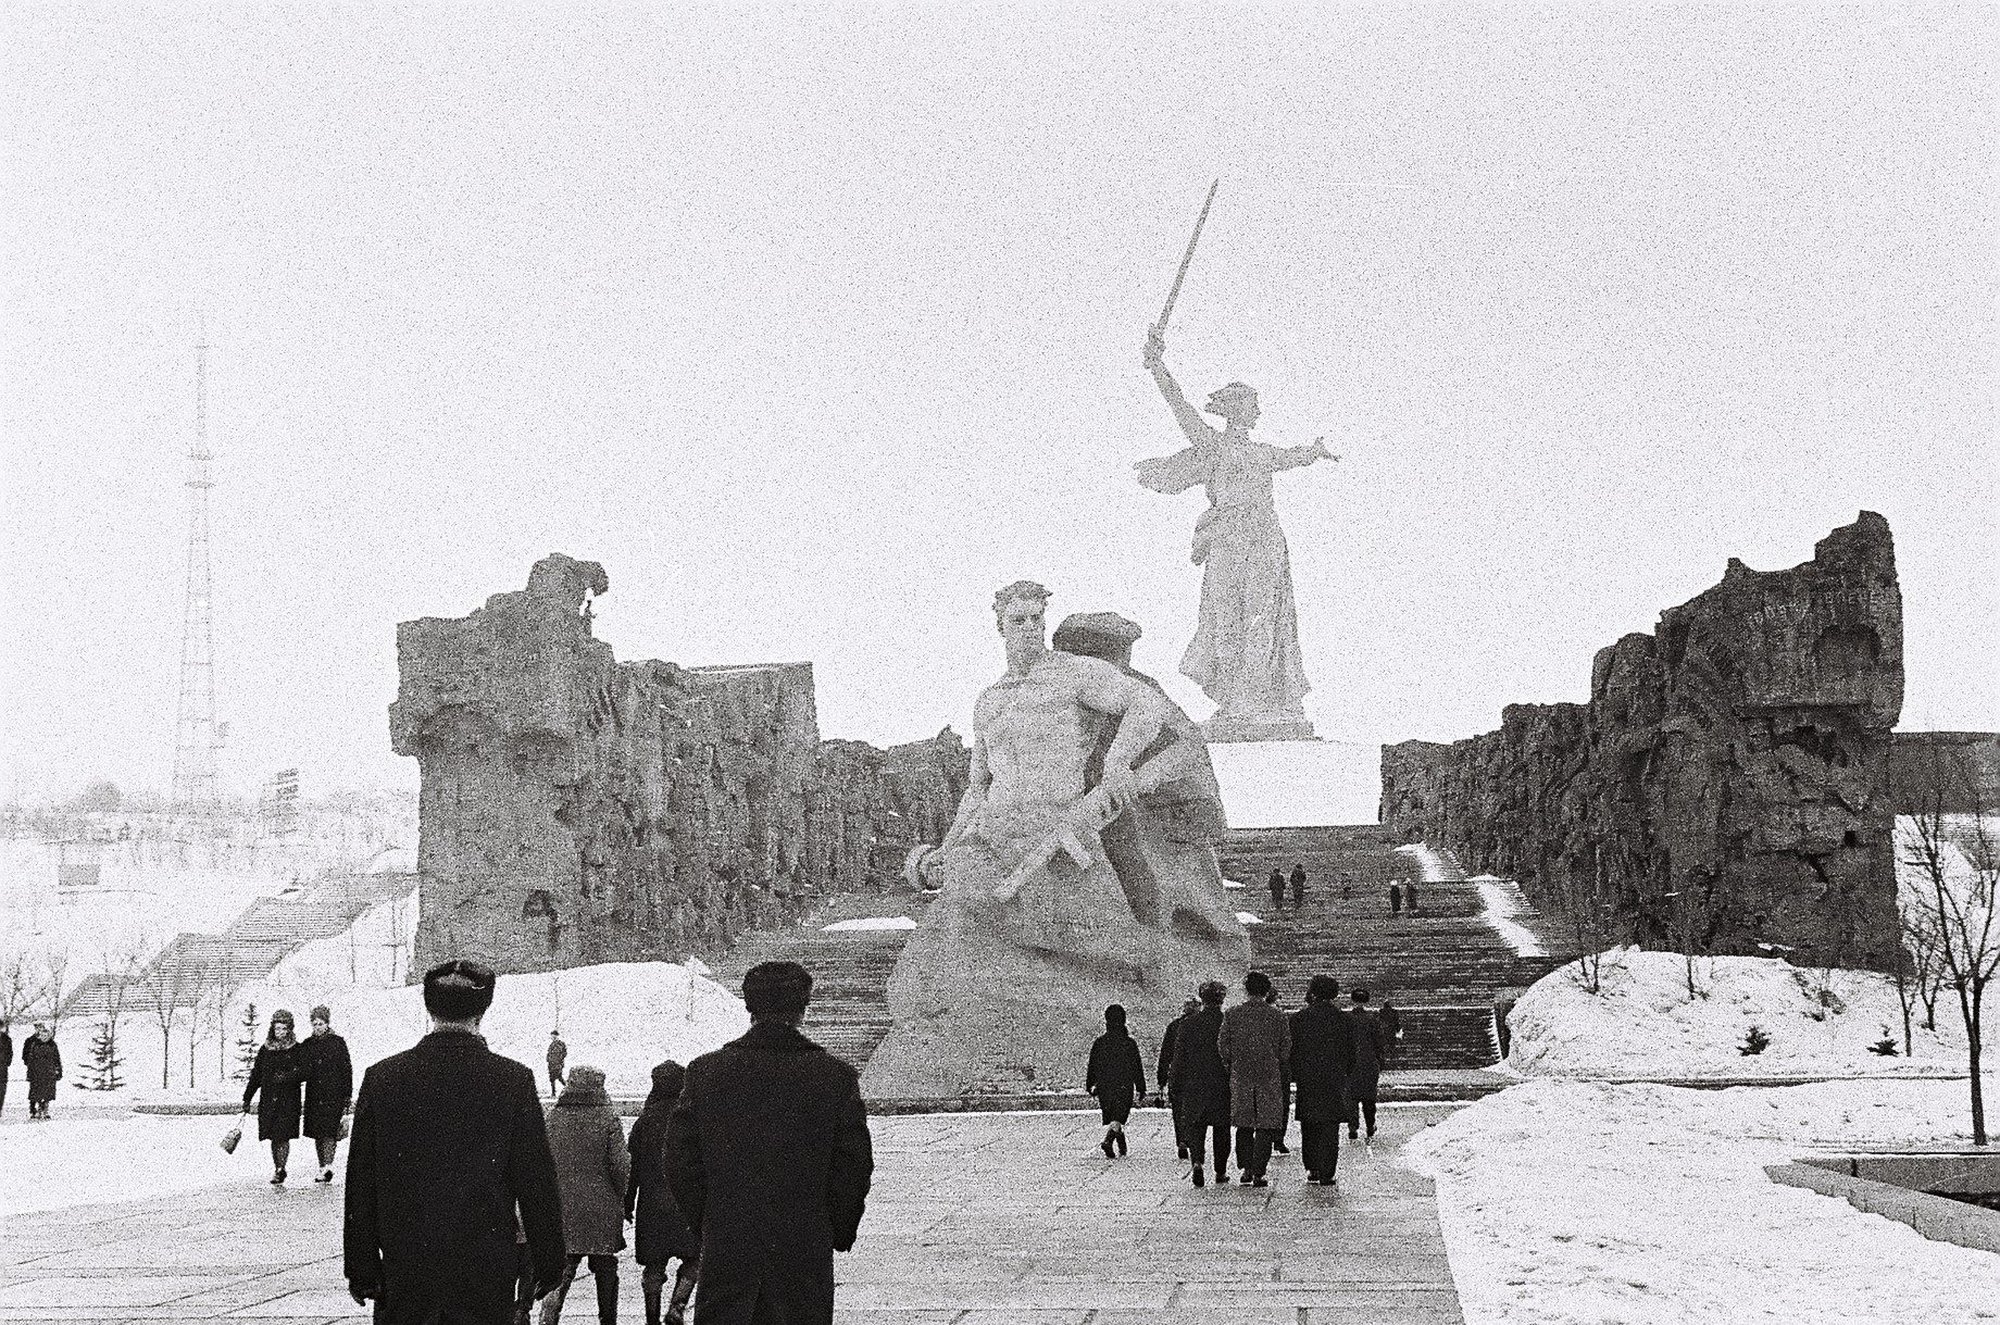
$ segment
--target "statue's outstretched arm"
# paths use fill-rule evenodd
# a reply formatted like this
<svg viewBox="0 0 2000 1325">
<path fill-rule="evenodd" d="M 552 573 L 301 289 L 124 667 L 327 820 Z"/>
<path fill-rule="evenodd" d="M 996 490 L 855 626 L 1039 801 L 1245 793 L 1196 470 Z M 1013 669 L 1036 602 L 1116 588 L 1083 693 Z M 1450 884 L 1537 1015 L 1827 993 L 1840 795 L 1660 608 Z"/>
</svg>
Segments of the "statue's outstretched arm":
<svg viewBox="0 0 2000 1325">
<path fill-rule="evenodd" d="M 1294 468 L 1309 466 L 1323 459 L 1337 461 L 1340 457 L 1330 454 L 1324 443 L 1324 438 L 1320 438 L 1310 445 L 1286 447 L 1266 446 L 1262 454 L 1267 468 L 1273 473 Z"/>
<path fill-rule="evenodd" d="M 1187 400 L 1179 385 L 1164 363 L 1164 342 L 1155 330 L 1148 338 L 1143 361 L 1178 423 L 1191 443 L 1199 447 L 1212 440 L 1216 433 Z"/>
</svg>

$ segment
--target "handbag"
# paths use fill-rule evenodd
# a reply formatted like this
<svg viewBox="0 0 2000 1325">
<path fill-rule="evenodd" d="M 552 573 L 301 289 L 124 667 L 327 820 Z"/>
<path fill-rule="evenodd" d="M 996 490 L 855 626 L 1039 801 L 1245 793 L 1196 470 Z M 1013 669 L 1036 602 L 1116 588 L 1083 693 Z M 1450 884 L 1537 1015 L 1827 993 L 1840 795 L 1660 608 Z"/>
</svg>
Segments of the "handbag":
<svg viewBox="0 0 2000 1325">
<path fill-rule="evenodd" d="M 250 1116 L 246 1113 L 222 1137 L 220 1143 L 221 1147 L 226 1154 L 233 1154 L 242 1139 L 244 1126 Z"/>
</svg>

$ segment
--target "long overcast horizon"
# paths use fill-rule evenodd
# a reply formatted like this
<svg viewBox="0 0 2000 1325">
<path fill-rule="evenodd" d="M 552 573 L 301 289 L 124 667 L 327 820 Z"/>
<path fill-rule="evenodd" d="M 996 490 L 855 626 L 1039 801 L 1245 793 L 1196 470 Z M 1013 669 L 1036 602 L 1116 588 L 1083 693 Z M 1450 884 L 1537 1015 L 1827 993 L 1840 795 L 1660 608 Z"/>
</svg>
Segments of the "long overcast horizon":
<svg viewBox="0 0 2000 1325">
<path fill-rule="evenodd" d="M 6 571 L 3 792 L 38 801 L 100 779 L 161 792 L 172 774 L 196 339 L 207 326 L 219 695 L 229 791 L 299 766 L 307 790 L 415 786 L 417 767 L 388 751 L 397 621 L 468 613 L 554 550 L 606 566 L 595 631 L 625 659 L 814 662 L 821 733 L 887 744 L 970 727 L 971 700 L 1003 667 L 991 591 L 1021 577 L 1052 587 L 1051 614 L 1112 609 L 1143 625 L 1135 660 L 1199 718 L 1211 707 L 1175 668 L 1195 625 L 1199 579 L 1187 553 L 1201 499 L 1142 490 L 1130 465 L 1181 443 L 1139 360 L 1206 188 L 1222 182 L 1168 333 L 1168 361 L 1192 397 L 1237 378 L 1260 388 L 1265 442 L 1327 441 L 1342 461 L 1278 476 L 1317 730 L 1337 741 L 1454 740 L 1496 727 L 1505 704 L 1586 699 L 1593 653 L 1720 580 L 1728 558 L 1777 570 L 1866 508 L 1895 530 L 1905 612 L 1906 729 L 2000 729 L 1992 8 L 1259 7 L 1226 13 L 1136 6 L 828 9 L 349 6 L 338 9 L 10 5 L 3 15 L 6 291 L 0 349 Z"/>
</svg>

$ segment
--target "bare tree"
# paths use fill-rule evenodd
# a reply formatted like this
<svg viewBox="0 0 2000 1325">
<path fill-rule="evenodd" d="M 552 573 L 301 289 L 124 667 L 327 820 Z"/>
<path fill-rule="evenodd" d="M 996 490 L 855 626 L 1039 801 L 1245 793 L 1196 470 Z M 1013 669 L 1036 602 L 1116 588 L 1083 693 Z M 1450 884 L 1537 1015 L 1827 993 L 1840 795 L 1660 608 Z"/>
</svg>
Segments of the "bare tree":
<svg viewBox="0 0 2000 1325">
<path fill-rule="evenodd" d="M 1893 972 L 1904 1028 L 1905 1057 L 1913 1056 L 1913 1021 L 1916 1008 L 1920 1006 L 1925 1010 L 1924 1029 L 1935 1031 L 1936 1004 L 1941 990 L 1942 973 L 1936 927 L 1922 896 L 1898 898 L 1899 939 Z"/>
<path fill-rule="evenodd" d="M 1591 870 L 1578 872 L 1573 865 L 1562 873 L 1560 884 L 1563 909 L 1578 956 L 1572 976 L 1585 991 L 1594 995 L 1602 993 L 1601 965 L 1604 952 L 1611 944 L 1615 911 L 1610 900 L 1605 867 L 1599 852 L 1593 848 Z"/>
<path fill-rule="evenodd" d="M 23 949 L 10 946 L 0 956 L 0 1024 L 12 1023 L 28 1012 L 38 999 L 39 984 L 27 954 Z"/>
<path fill-rule="evenodd" d="M 47 1021 L 52 1035 L 59 1030 L 63 1006 L 74 987 L 70 973 L 71 955 L 68 943 L 43 950 L 41 962 L 42 978 L 40 985 L 40 997 L 47 1010 Z"/>
<path fill-rule="evenodd" d="M 2000 834 L 1989 819 L 1977 778 L 1962 763 L 1953 771 L 1938 757 L 1920 794 L 1920 810 L 1909 818 L 1911 830 L 1906 836 L 1903 860 L 1918 872 L 1921 908 L 1935 930 L 1942 982 L 1954 991 L 1966 1033 L 1974 1144 L 1988 1145 L 1981 1071 L 1984 994 L 2000 966 L 2000 918 L 1996 918 L 1996 891 L 2000 891 Z M 1969 814 L 1952 814 L 1948 808 L 1958 803 L 1969 807 Z"/>
<path fill-rule="evenodd" d="M 146 970 L 142 979 L 142 992 L 162 1034 L 162 1089 L 168 1087 L 172 1029 L 181 1009 L 199 1002 L 199 985 L 194 982 L 196 973 L 177 946 L 170 945 Z M 190 1014 L 190 1041 L 195 1033 Z"/>
<path fill-rule="evenodd" d="M 1710 951 L 1717 912 L 1717 903 L 1713 889 L 1713 880 L 1690 877 L 1684 879 L 1681 887 L 1665 894 L 1669 907 L 1668 927 L 1674 950 L 1683 956 L 1685 985 L 1690 998 L 1705 997 L 1708 971 L 1701 960 Z"/>
</svg>

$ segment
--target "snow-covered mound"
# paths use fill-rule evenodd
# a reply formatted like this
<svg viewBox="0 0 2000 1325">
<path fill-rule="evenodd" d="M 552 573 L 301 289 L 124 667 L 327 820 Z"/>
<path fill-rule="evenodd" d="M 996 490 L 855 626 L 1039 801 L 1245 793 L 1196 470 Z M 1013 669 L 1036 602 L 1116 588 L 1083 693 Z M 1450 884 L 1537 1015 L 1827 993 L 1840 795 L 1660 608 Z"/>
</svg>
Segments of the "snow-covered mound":
<svg viewBox="0 0 2000 1325">
<path fill-rule="evenodd" d="M 482 1029 L 491 1048 L 532 1067 L 540 1078 L 552 1030 L 559 1030 L 569 1049 L 568 1063 L 602 1067 L 613 1095 L 643 1096 L 649 1088 L 651 1067 L 669 1057 L 684 1063 L 743 1034 L 749 1018 L 739 998 L 719 984 L 671 963 L 612 963 L 551 973 L 502 975 Z M 238 1008 L 255 1001 L 260 1039 L 270 1012 L 281 1006 L 292 1011 L 303 1034 L 310 1006 L 323 1003 L 331 1009 L 335 1029 L 346 1037 L 358 1070 L 415 1043 L 429 1029 L 420 986 L 377 988 L 258 983 L 239 993 Z"/>
<path fill-rule="evenodd" d="M 1762 1168 L 1819 1148 L 1965 1144 L 1971 1131 L 1965 1082 L 1874 1080 L 1700 1091 L 1656 1086 L 1554 1081 L 1525 1082 L 1462 1109 L 1410 1141 L 1402 1160 L 1437 1181 L 1440 1220 L 1467 1325 L 1680 1325 L 1684 1322 L 1812 1321 L 1819 1325 L 1991 1320 L 2000 1297 L 2000 1256 L 1926 1239 L 1909 1227 L 1855 1209 L 1843 1201 L 1769 1181 Z"/>
<path fill-rule="evenodd" d="M 1508 1061 L 1517 1071 L 1537 1075 L 1620 1078 L 1930 1074 L 1965 1069 L 1962 1031 L 1954 1038 L 1956 1015 L 1948 996 L 1938 1005 L 1938 1032 L 1924 1031 L 1919 1006 L 1911 1059 L 1902 1056 L 1902 1013 L 1891 977 L 1873 972 L 1838 970 L 1828 973 L 1792 966 L 1777 958 L 1705 957 L 1696 961 L 1698 996 L 1689 996 L 1683 956 L 1628 948 L 1603 954 L 1599 995 L 1584 990 L 1574 962 L 1546 976 L 1520 997 L 1507 1018 L 1512 1040 Z M 1738 1052 L 1753 1025 L 1769 1037 L 1768 1047 L 1754 1056 Z M 1897 1057 L 1880 1056 L 1868 1048 L 1887 1037 L 1896 1041 Z"/>
<path fill-rule="evenodd" d="M 1252 913 L 1239 911 L 1234 914 L 1239 923 L 1246 925 L 1255 925 L 1263 923 L 1260 917 Z"/>
<path fill-rule="evenodd" d="M 916 920 L 907 916 L 865 917 L 839 921 L 822 926 L 822 932 L 883 931 L 913 930 L 917 928 Z"/>
</svg>

